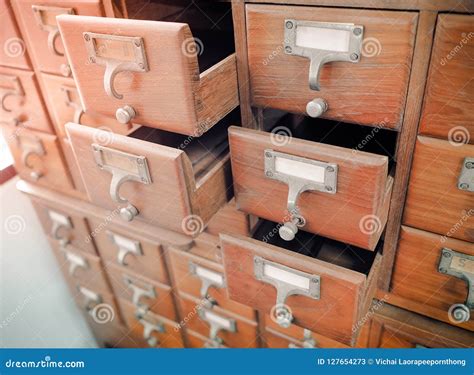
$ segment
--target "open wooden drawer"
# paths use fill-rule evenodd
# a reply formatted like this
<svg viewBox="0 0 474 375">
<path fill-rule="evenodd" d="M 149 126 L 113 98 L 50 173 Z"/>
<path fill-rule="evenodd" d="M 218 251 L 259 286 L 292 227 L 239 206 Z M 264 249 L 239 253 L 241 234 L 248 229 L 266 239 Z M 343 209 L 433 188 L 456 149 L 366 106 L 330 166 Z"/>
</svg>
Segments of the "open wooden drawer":
<svg viewBox="0 0 474 375">
<path fill-rule="evenodd" d="M 66 126 L 90 201 L 107 209 L 118 211 L 126 221 L 131 221 L 136 217 L 158 226 L 194 236 L 199 234 L 216 211 L 229 200 L 230 170 L 227 136 L 228 122 L 237 120 L 239 114 L 235 112 L 201 138 L 194 138 L 143 127 L 132 133 L 128 137 L 71 123 Z"/>
<path fill-rule="evenodd" d="M 389 160 L 387 156 L 364 151 L 341 143 L 345 139 L 364 140 L 364 134 L 358 130 L 363 128 L 338 124 L 329 133 L 325 124 L 312 123 L 319 120 L 310 119 L 311 123 L 302 123 L 293 129 L 278 126 L 269 132 L 233 127 L 229 128 L 229 136 L 235 196 L 238 208 L 246 212 L 268 220 L 285 223 L 277 231 L 283 239 L 291 241 L 299 228 L 312 233 L 327 237 L 369 250 L 374 250 L 385 227 L 393 183 L 393 178 L 388 175 Z M 321 138 L 314 132 L 315 128 L 321 130 Z M 355 129 L 356 133 L 353 139 L 351 133 L 342 134 Z M 335 145 L 327 133 L 334 134 Z M 321 139 L 326 143 L 313 141 Z"/>
<path fill-rule="evenodd" d="M 375 292 L 382 256 L 377 253 L 355 248 L 342 243 L 316 236 L 307 232 L 298 232 L 295 241 L 287 242 L 275 235 L 277 226 L 273 223 L 265 221 L 252 237 L 221 235 L 228 294 L 229 298 L 241 303 L 246 304 L 271 316 L 281 327 L 289 327 L 292 323 L 347 345 L 355 345 L 362 319 L 366 314 Z"/>
<path fill-rule="evenodd" d="M 219 39 L 215 48 L 211 48 L 211 40 L 205 47 L 201 39 L 194 39 L 189 25 L 185 23 L 117 19 L 64 15 L 57 18 L 66 51 L 79 91 L 84 110 L 95 112 L 111 117 L 116 117 L 119 122 L 126 123 L 132 121 L 143 125 L 187 135 L 200 136 L 238 105 L 238 97 L 235 55 L 230 53 Z"/>
</svg>

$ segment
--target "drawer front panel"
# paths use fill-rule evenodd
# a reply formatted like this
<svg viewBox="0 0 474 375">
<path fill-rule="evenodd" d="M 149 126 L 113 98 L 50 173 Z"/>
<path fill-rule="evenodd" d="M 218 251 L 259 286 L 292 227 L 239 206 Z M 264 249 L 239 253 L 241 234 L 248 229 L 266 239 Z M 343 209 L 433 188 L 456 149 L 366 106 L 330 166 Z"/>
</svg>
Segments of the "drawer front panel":
<svg viewBox="0 0 474 375">
<path fill-rule="evenodd" d="M 183 348 L 184 346 L 180 329 L 176 323 L 155 314 L 149 311 L 145 313 L 141 313 L 135 309 L 135 306 L 127 301 L 119 300 L 120 306 L 125 319 L 126 323 L 130 330 L 130 334 L 137 343 L 140 348 Z"/>
<path fill-rule="evenodd" d="M 161 245 L 133 234 L 126 230 L 109 224 L 104 228 L 107 218 L 103 221 L 91 220 L 91 225 L 93 236 L 99 252 L 106 264 L 111 263 L 123 267 L 124 269 L 158 282 L 168 285 L 169 281 L 164 262 Z"/>
<path fill-rule="evenodd" d="M 466 15 L 441 14 L 438 18 L 424 105 L 420 128 L 420 133 L 451 140 L 455 142 L 474 143 L 474 81 L 468 78 L 474 76 L 474 66 L 472 62 L 472 57 L 474 53 L 474 45 L 471 39 L 474 38 L 474 17 Z"/>
<path fill-rule="evenodd" d="M 224 346 L 232 348 L 255 348 L 259 346 L 257 335 L 257 323 L 253 321 L 249 321 L 215 306 L 210 310 L 206 308 L 202 300 L 200 300 L 180 294 L 179 302 L 183 317 L 182 328 L 189 329 L 194 331 L 208 338 L 208 347 L 220 347 Z M 213 335 L 214 330 L 216 332 L 214 337 Z M 210 328 L 214 326 L 220 328 Z"/>
<path fill-rule="evenodd" d="M 410 302 L 409 308 L 413 310 L 412 303 L 417 311 L 431 317 L 453 324 L 457 324 L 467 329 L 474 330 L 474 320 L 473 316 L 467 322 L 460 324 L 454 320 L 454 304 L 467 304 L 468 288 L 466 281 L 450 274 L 444 274 L 440 272 L 440 262 L 443 257 L 443 249 L 450 249 L 472 259 L 471 260 L 454 257 L 454 262 L 465 262 L 465 275 L 469 278 L 469 267 L 471 278 L 474 271 L 474 244 L 407 227 L 402 227 L 400 241 L 392 279 L 392 291 L 394 295 Z"/>
<path fill-rule="evenodd" d="M 60 202 L 56 205 L 47 202 L 32 200 L 33 207 L 34 207 L 44 231 L 46 235 L 54 239 L 59 245 L 64 244 L 69 244 L 75 249 L 88 253 L 96 255 L 97 253 L 91 236 L 91 232 L 88 221 L 81 215 L 77 213 L 61 209 Z"/>
<path fill-rule="evenodd" d="M 224 264 L 229 298 L 262 311 L 278 320 L 279 315 L 291 315 L 287 320 L 299 326 L 311 330 L 347 345 L 353 345 L 357 335 L 357 329 L 353 329 L 358 323 L 358 317 L 363 316 L 374 293 L 373 286 L 377 277 L 381 257 L 377 257 L 372 268 L 372 272 L 369 276 L 316 259 L 244 237 L 221 235 L 221 239 L 224 257 Z M 262 275 L 258 275 L 259 267 L 263 268 Z M 279 313 L 280 308 L 284 314 Z"/>
<path fill-rule="evenodd" d="M 68 138 L 60 139 L 61 144 L 67 166 L 71 176 L 74 187 L 78 194 L 81 199 L 87 200 L 87 195 L 84 183 L 75 157 L 73 151 L 70 140 Z"/>
<path fill-rule="evenodd" d="M 50 245 L 59 264 L 59 267 L 70 284 L 74 285 L 78 284 L 94 290 L 100 293 L 111 293 L 111 289 L 103 268 L 100 258 L 96 256 L 75 249 L 71 246 L 60 246 L 56 240 L 48 238 Z"/>
<path fill-rule="evenodd" d="M 209 306 L 213 304 L 251 320 L 255 320 L 256 316 L 255 311 L 247 306 L 235 302 L 227 298 L 226 283 L 223 266 L 199 257 L 177 250 L 169 251 L 173 276 L 175 282 L 176 288 L 180 291 L 198 298 L 210 298 Z"/>
<path fill-rule="evenodd" d="M 116 296 L 120 299 L 125 300 L 133 304 L 136 309 L 143 309 L 172 320 L 177 320 L 172 294 L 171 287 L 140 276 L 124 268 L 109 264 L 107 268 L 107 272 Z"/>
<path fill-rule="evenodd" d="M 234 188 L 238 207 L 244 211 L 275 222 L 290 222 L 289 201 L 295 198 L 294 192 L 304 183 L 312 183 L 318 179 L 325 183 L 329 173 L 324 172 L 324 167 L 314 166 L 312 162 L 320 162 L 330 164 L 326 168 L 336 169 L 337 179 L 332 189 L 337 192 L 333 194 L 327 191 L 307 190 L 296 196 L 296 204 L 300 214 L 306 221 L 303 230 L 334 239 L 367 249 L 373 250 L 385 226 L 392 184 L 391 178 L 387 178 L 388 170 L 388 157 L 363 152 L 357 153 L 344 148 L 292 138 L 288 144 L 276 145 L 269 133 L 234 127 L 229 130 Z M 286 169 L 290 182 L 295 188 L 293 193 L 289 192 L 288 184 L 269 177 L 266 171 L 267 155 L 269 151 L 283 153 L 285 158 L 296 158 L 301 161 L 292 162 L 297 165 Z M 304 178 L 293 177 L 289 174 L 299 172 Z M 324 177 L 318 175 L 320 169 L 323 169 Z"/>
<path fill-rule="evenodd" d="M 111 210 L 126 209 L 132 205 L 139 211 L 136 217 L 157 225 L 177 231 L 183 231 L 183 220 L 192 215 L 190 191 L 194 181 L 189 180 L 192 176 L 190 163 L 183 151 L 176 149 L 91 128 L 75 124 L 68 124 L 67 128 L 88 194 L 89 198 L 93 203 Z M 96 160 L 96 154 L 104 159 L 111 158 L 110 163 L 104 160 L 105 164 L 102 169 Z M 118 180 L 112 179 L 112 175 L 116 176 Z M 112 192 L 119 196 L 111 196 Z M 139 161 L 144 167 L 140 168 Z M 116 202 L 120 200 L 125 202 Z"/>
<path fill-rule="evenodd" d="M 193 348 L 211 348 L 211 344 L 208 338 L 200 334 L 195 332 L 188 329 L 185 331 L 187 342 L 188 347 Z M 226 348 L 225 346 L 221 345 L 221 348 Z"/>
<path fill-rule="evenodd" d="M 419 136 L 416 145 L 404 216 L 404 224 L 443 235 L 448 235 L 461 240 L 474 242 L 474 192 L 459 188 L 459 178 L 466 165 L 465 158 L 474 158 L 474 145 L 464 144 L 456 144 L 441 140 Z M 471 177 L 470 185 L 474 186 L 474 182 Z"/>
<path fill-rule="evenodd" d="M 68 195 L 74 188 L 72 181 L 66 166 L 63 154 L 60 148 L 59 140 L 53 135 L 34 131 L 12 126 L 4 125 L 2 131 L 7 142 L 14 160 L 15 168 L 21 177 L 27 180 L 52 189 L 64 192 Z"/>
<path fill-rule="evenodd" d="M 128 134 L 132 129 L 132 125 L 120 124 L 115 118 L 111 118 L 104 116 L 96 115 L 93 113 L 84 113 L 78 91 L 72 78 L 61 77 L 44 73 L 41 75 L 45 90 L 45 97 L 48 103 L 48 107 L 51 112 L 51 116 L 54 122 L 56 133 L 61 137 L 66 137 L 65 124 L 71 122 L 82 124 L 88 126 L 100 128 L 104 130 L 118 134 Z"/>
<path fill-rule="evenodd" d="M 3 123 L 18 124 L 19 127 L 37 130 L 48 133 L 53 133 L 54 131 L 51 125 L 43 102 L 41 96 L 37 80 L 33 72 L 0 67 L 0 99 L 2 100 L 0 108 L 0 114 Z"/>
<path fill-rule="evenodd" d="M 405 98 L 410 72 L 417 18 L 415 13 L 351 9 L 339 9 L 293 6 L 265 5 L 253 5 L 246 6 L 247 40 L 251 93 L 253 105 L 261 107 L 272 107 L 296 113 L 306 113 L 307 104 L 318 97 L 327 101 L 328 108 L 323 117 L 336 120 L 370 125 L 383 124 L 384 127 L 400 129 L 405 103 Z M 344 41 L 329 29 L 325 29 L 328 34 L 323 37 L 313 36 L 313 26 L 296 28 L 296 45 L 291 47 L 289 36 L 285 36 L 285 28 L 293 28 L 298 21 L 356 24 L 363 27 L 363 33 L 358 32 L 359 50 L 356 54 L 357 63 L 350 62 L 350 55 Z M 311 48 L 342 51 L 349 61 L 328 62 L 320 68 L 319 91 L 310 88 L 309 79 L 310 59 L 291 54 L 300 45 L 307 48 L 306 53 L 311 53 Z M 331 40 L 329 46 L 319 46 L 313 45 L 317 39 Z M 397 34 L 393 33 L 393 27 L 397 27 Z M 317 73 L 310 73 L 314 78 Z M 345 33 L 342 38 L 348 37 Z"/>
<path fill-rule="evenodd" d="M 18 18 L 21 30 L 28 42 L 28 48 L 37 67 L 42 71 L 59 75 L 70 76 L 71 72 L 65 53 L 56 20 L 56 15 L 66 14 L 100 16 L 104 15 L 103 1 L 99 0 L 74 1 L 70 0 L 63 1 L 51 0 L 12 0 L 12 3 L 15 8 Z"/>
<path fill-rule="evenodd" d="M 2 9 L 2 22 L 0 26 L 1 45 L 5 47 L 0 50 L 0 65 L 23 69 L 32 69 L 29 61 L 25 43 L 21 37 L 16 22 L 13 10 L 7 0 L 0 0 L 0 9 Z"/>
<path fill-rule="evenodd" d="M 58 18 L 62 36 L 86 111 L 96 112 L 114 118 L 118 110 L 122 111 L 128 106 L 134 109 L 129 113 L 125 122 L 132 120 L 141 124 L 183 134 L 199 136 L 238 105 L 235 55 L 230 56 L 200 75 L 197 54 L 183 53 L 183 47 L 193 39 L 189 25 L 182 23 L 64 16 Z M 151 48 L 156 45 L 156 40 L 160 40 L 160 48 Z"/>
</svg>

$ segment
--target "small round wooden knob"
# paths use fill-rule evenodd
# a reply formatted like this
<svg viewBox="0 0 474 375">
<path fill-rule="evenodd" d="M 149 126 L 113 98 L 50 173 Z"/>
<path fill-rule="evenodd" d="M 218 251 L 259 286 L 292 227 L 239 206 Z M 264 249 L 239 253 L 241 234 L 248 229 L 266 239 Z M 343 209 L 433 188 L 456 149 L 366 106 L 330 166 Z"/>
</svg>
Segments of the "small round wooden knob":
<svg viewBox="0 0 474 375">
<path fill-rule="evenodd" d="M 311 117 L 316 118 L 321 116 L 328 108 L 327 102 L 323 99 L 321 98 L 317 98 L 307 103 L 306 108 L 307 114 Z"/>
</svg>

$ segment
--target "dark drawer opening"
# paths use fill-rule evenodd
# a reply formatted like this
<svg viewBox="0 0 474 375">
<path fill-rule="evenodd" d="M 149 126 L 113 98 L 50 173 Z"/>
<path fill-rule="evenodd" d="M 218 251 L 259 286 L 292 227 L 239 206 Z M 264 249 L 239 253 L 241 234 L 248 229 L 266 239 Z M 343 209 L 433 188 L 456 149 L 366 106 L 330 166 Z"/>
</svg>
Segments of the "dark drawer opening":
<svg viewBox="0 0 474 375">
<path fill-rule="evenodd" d="M 286 241 L 280 238 L 278 231 L 282 224 L 275 223 L 267 220 L 261 220 L 252 237 L 257 240 L 294 252 L 313 258 L 333 264 L 361 273 L 368 275 L 377 254 L 383 248 L 383 240 L 380 240 L 374 252 L 357 247 L 300 230 L 296 235 L 294 241 Z"/>
</svg>

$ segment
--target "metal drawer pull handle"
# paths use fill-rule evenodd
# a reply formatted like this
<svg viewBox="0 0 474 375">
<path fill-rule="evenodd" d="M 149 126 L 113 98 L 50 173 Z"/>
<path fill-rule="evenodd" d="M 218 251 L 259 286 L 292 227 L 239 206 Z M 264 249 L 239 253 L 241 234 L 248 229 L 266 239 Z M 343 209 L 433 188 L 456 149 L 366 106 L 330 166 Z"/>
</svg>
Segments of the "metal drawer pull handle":
<svg viewBox="0 0 474 375">
<path fill-rule="evenodd" d="M 119 250 L 117 256 L 118 264 L 126 266 L 129 264 L 124 260 L 128 254 L 132 254 L 136 256 L 140 256 L 143 255 L 143 251 L 140 242 L 135 240 L 130 239 L 119 235 L 110 231 L 106 231 L 107 235 L 108 235 L 110 240 Z"/>
<path fill-rule="evenodd" d="M 364 27 L 360 25 L 356 25 L 349 23 L 333 23 L 309 21 L 300 21 L 292 19 L 286 19 L 284 22 L 284 35 L 285 53 L 289 55 L 304 57 L 310 60 L 309 77 L 309 87 L 313 90 L 320 91 L 320 85 L 319 81 L 321 68 L 325 64 L 330 62 L 341 61 L 356 63 L 360 61 Z M 307 104 L 307 112 L 310 117 L 318 117 L 327 110 L 327 104 L 323 103 L 318 103 L 319 97 Z"/>
<path fill-rule="evenodd" d="M 63 93 L 65 98 L 65 102 L 67 106 L 73 108 L 74 110 L 74 115 L 72 121 L 75 123 L 80 124 L 80 120 L 84 112 L 83 108 L 81 103 L 78 103 L 73 100 L 73 96 L 74 92 L 77 96 L 77 91 L 73 88 L 66 86 L 61 86 L 61 90 Z"/>
<path fill-rule="evenodd" d="M 63 249 L 65 259 L 66 259 L 69 264 L 69 268 L 68 271 L 70 276 L 74 277 L 75 273 L 78 268 L 81 268 L 85 270 L 89 269 L 89 265 L 86 259 L 83 257 L 77 254 L 72 253 Z"/>
<path fill-rule="evenodd" d="M 24 97 L 25 95 L 21 82 L 17 76 L 7 75 L 1 74 L 2 78 L 11 83 L 11 87 L 4 87 L 0 88 L 0 102 L 2 110 L 9 113 L 14 111 L 12 109 L 8 108 L 5 104 L 6 99 L 10 96 L 15 96 Z"/>
<path fill-rule="evenodd" d="M 337 182 L 338 168 L 337 164 L 323 162 L 274 151 L 267 148 L 264 152 L 264 169 L 266 177 L 272 179 L 288 184 L 287 211 L 291 217 L 279 229 L 279 233 L 281 238 L 287 241 L 293 240 L 297 232 L 299 227 L 303 227 L 306 223 L 305 218 L 301 215 L 297 206 L 297 202 L 300 194 L 308 190 L 321 192 L 329 194 L 336 194 L 337 190 Z"/>
<path fill-rule="evenodd" d="M 474 192 L 474 157 L 466 157 L 463 161 L 463 165 L 459 176 L 458 183 L 458 189 L 465 191 Z"/>
<path fill-rule="evenodd" d="M 54 239 L 58 240 L 61 246 L 65 246 L 70 243 L 70 238 L 66 237 L 60 235 L 60 230 L 63 228 L 69 232 L 73 227 L 70 217 L 66 216 L 62 214 L 52 210 L 48 210 L 48 215 L 52 223 L 51 230 L 51 234 Z"/>
<path fill-rule="evenodd" d="M 94 307 L 101 303 L 102 303 L 102 298 L 98 293 L 91 290 L 82 286 L 77 286 L 78 291 L 81 293 L 84 298 L 84 309 L 91 314 L 93 314 Z"/>
<path fill-rule="evenodd" d="M 64 54 L 60 52 L 56 49 L 56 38 L 60 35 L 58 26 L 55 19 L 57 15 L 66 14 L 74 14 L 74 10 L 72 8 L 68 8 L 54 7 L 38 5 L 32 5 L 32 9 L 35 16 L 36 21 L 41 30 L 48 32 L 48 36 L 47 43 L 49 51 L 53 54 L 57 56 L 64 56 Z"/>
<path fill-rule="evenodd" d="M 153 332 L 162 333 L 166 332 L 164 325 L 160 322 L 155 322 L 153 323 L 145 319 L 144 314 L 140 312 L 137 312 L 136 317 L 138 321 L 143 327 L 143 339 L 147 342 L 150 347 L 155 347 L 159 345 L 159 341 L 156 337 L 152 335 Z"/>
<path fill-rule="evenodd" d="M 474 309 L 474 256 L 458 252 L 448 248 L 443 248 L 441 251 L 441 256 L 438 268 L 438 272 L 464 280 L 467 284 L 468 292 L 466 300 L 464 304 L 462 303 L 453 304 L 449 310 L 449 319 L 456 323 L 464 323 L 470 321 L 470 310 Z"/>
<path fill-rule="evenodd" d="M 139 213 L 138 209 L 134 206 L 126 199 L 122 197 L 119 192 L 121 185 L 127 181 L 132 181 L 144 184 L 151 184 L 151 178 L 146 157 L 127 153 L 95 144 L 92 145 L 95 161 L 99 168 L 104 170 L 112 174 L 112 178 L 109 193 L 112 200 L 118 203 L 127 203 L 127 206 L 120 208 L 120 215 L 123 220 L 128 221 L 132 221 Z M 104 130 L 97 129 L 98 134 Z"/>
<path fill-rule="evenodd" d="M 293 316 L 290 310 L 285 304 L 287 297 L 294 295 L 302 295 L 317 300 L 320 298 L 320 276 L 316 275 L 312 275 L 298 270 L 292 269 L 283 265 L 269 261 L 258 256 L 254 256 L 254 275 L 257 280 L 273 285 L 277 291 L 276 303 L 274 309 L 276 319 L 278 324 L 287 329 L 291 324 L 293 320 Z"/>
<path fill-rule="evenodd" d="M 127 286 L 133 292 L 132 299 L 133 304 L 138 308 L 142 308 L 145 312 L 149 309 L 148 305 L 140 302 L 141 297 L 146 297 L 150 299 L 157 299 L 157 294 L 154 287 L 149 284 L 144 284 L 143 288 L 138 286 L 134 284 L 133 280 L 129 276 L 125 275 L 123 277 L 124 281 Z"/>
<path fill-rule="evenodd" d="M 302 347 L 292 343 L 288 344 L 288 348 L 292 349 L 311 348 L 317 348 L 316 342 L 312 336 L 312 332 L 308 329 L 304 329 L 304 335 Z"/>
<path fill-rule="evenodd" d="M 220 273 L 213 271 L 201 266 L 194 263 L 195 262 L 189 261 L 189 272 L 196 277 L 198 277 L 201 281 L 200 296 L 203 298 L 209 299 L 208 292 L 210 287 L 225 288 L 226 285 L 224 276 Z"/>
<path fill-rule="evenodd" d="M 223 344 L 223 340 L 217 335 L 221 330 L 225 330 L 229 332 L 235 333 L 237 329 L 236 328 L 236 321 L 233 319 L 223 317 L 213 312 L 213 311 L 202 308 L 198 310 L 198 314 L 201 319 L 209 324 L 210 328 L 210 332 L 209 336 L 210 342 L 210 347 L 218 347 Z"/>
<path fill-rule="evenodd" d="M 18 141 L 22 150 L 22 154 L 21 156 L 23 165 L 27 168 L 32 170 L 30 173 L 30 177 L 35 181 L 39 180 L 44 174 L 40 171 L 34 170 L 34 166 L 30 164 L 29 159 L 31 156 L 36 155 L 40 157 L 46 155 L 46 153 L 43 144 L 39 138 L 33 137 L 28 137 L 19 136 Z"/>
<path fill-rule="evenodd" d="M 144 40 L 140 37 L 132 37 L 115 35 L 99 34 L 87 32 L 83 34 L 88 54 L 88 59 L 92 63 L 105 66 L 104 79 L 103 81 L 104 89 L 108 96 L 119 100 L 123 99 L 123 95 L 118 93 L 115 89 L 114 84 L 115 78 L 117 74 L 124 71 L 145 72 L 149 70 L 147 59 L 144 47 Z M 128 123 L 136 116 L 136 112 L 132 106 L 128 105 L 117 110 L 116 115 L 117 120 L 122 123 Z"/>
</svg>

